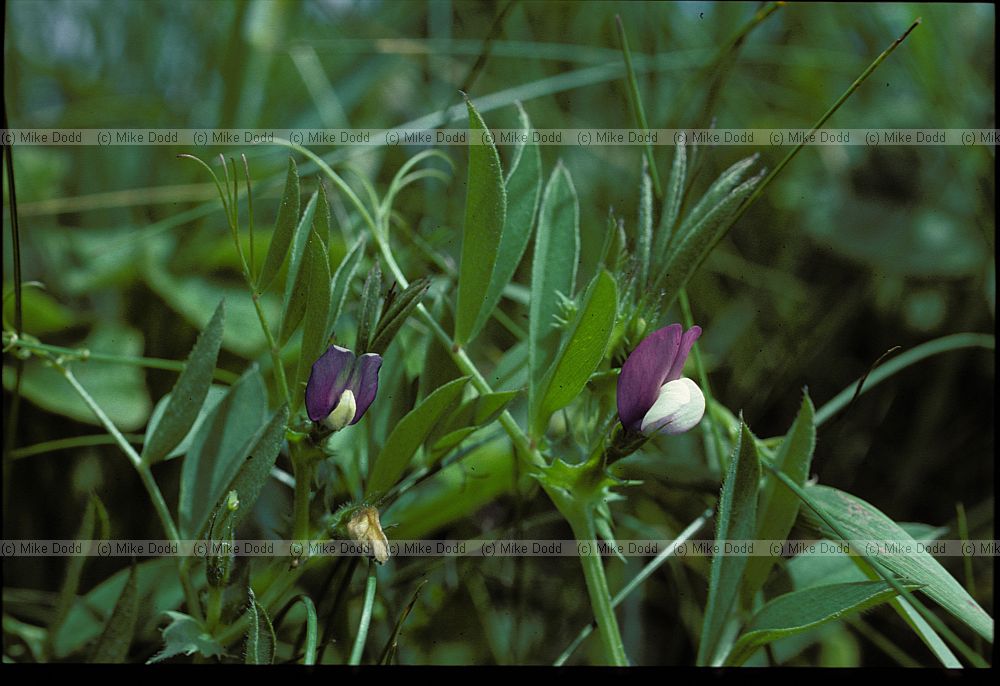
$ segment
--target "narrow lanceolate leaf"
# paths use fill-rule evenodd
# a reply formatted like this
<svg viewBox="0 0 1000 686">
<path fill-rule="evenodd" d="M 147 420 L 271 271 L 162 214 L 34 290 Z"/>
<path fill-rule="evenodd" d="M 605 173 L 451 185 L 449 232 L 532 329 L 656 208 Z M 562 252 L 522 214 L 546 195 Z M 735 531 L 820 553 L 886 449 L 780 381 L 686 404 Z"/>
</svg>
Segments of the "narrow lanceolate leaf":
<svg viewBox="0 0 1000 686">
<path fill-rule="evenodd" d="M 468 339 L 473 340 L 486 323 L 500 299 L 504 289 L 512 279 L 530 240 L 541 193 L 542 180 L 540 151 L 537 142 L 531 142 L 532 130 L 529 118 L 519 103 L 515 103 L 518 109 L 522 133 L 522 137 L 515 150 L 511 167 L 505 181 L 507 201 L 507 212 L 496 263 L 484 304 Z"/>
<path fill-rule="evenodd" d="M 269 422 L 255 434 L 246 458 L 226 492 L 236 491 L 239 501 L 239 507 L 235 512 L 233 526 L 238 526 L 251 512 L 253 507 L 269 477 L 285 438 L 285 431 L 289 415 L 288 407 L 284 404 L 274 414 Z"/>
<path fill-rule="evenodd" d="M 424 466 L 431 466 L 444 457 L 472 434 L 495 421 L 516 397 L 519 391 L 505 391 L 479 395 L 462 403 L 447 419 L 439 423 L 427 438 L 429 450 Z"/>
<path fill-rule="evenodd" d="M 715 658 L 724 629 L 738 595 L 743 572 L 746 567 L 747 555 L 725 554 L 723 547 L 727 541 L 744 541 L 753 539 L 756 527 L 757 494 L 760 471 L 759 460 L 754 439 L 745 423 L 741 422 L 740 433 L 729 462 L 729 467 L 722 489 L 717 511 L 716 550 L 712 560 L 709 584 L 709 593 L 702 628 L 696 663 L 701 666 L 711 665 Z"/>
<path fill-rule="evenodd" d="M 643 163 L 640 186 L 638 217 L 636 241 L 636 256 L 638 268 L 637 282 L 640 288 L 644 288 L 647 282 L 650 266 L 653 236 L 652 214 L 653 208 L 653 193 L 652 182 L 648 172 L 647 158 L 643 158 Z"/>
<path fill-rule="evenodd" d="M 764 605 L 752 618 L 726 658 L 724 664 L 728 666 L 742 665 L 759 647 L 779 639 L 796 634 L 868 609 L 896 597 L 896 592 L 885 580 L 827 585 L 793 592 L 778 597 Z"/>
<path fill-rule="evenodd" d="M 319 193 L 315 192 L 310 199 L 296 228 L 286 277 L 281 319 L 278 338 L 279 345 L 284 345 L 298 326 L 305 312 L 305 302 L 307 294 L 307 276 L 303 267 L 306 249 L 316 214 Z"/>
<path fill-rule="evenodd" d="M 274 660 L 276 639 L 273 627 L 265 608 L 256 601 L 252 589 L 248 589 L 250 602 L 247 611 L 249 622 L 246 636 L 244 660 L 246 664 L 272 664 Z"/>
<path fill-rule="evenodd" d="M 569 173 L 560 161 L 549 178 L 540 205 L 532 269 L 531 295 L 529 309 L 529 406 L 538 402 L 534 397 L 536 386 L 540 383 L 556 354 L 560 338 L 555 319 L 560 312 L 560 295 L 569 298 L 573 295 L 580 248 L 578 199 Z"/>
<path fill-rule="evenodd" d="M 146 464 L 154 464 L 167 456 L 186 436 L 197 418 L 210 386 L 223 336 L 225 312 L 224 301 L 220 301 L 209 324 L 199 337 L 190 355 L 188 362 L 171 392 L 170 399 L 160 421 L 143 446 L 142 457 Z"/>
<path fill-rule="evenodd" d="M 710 211 L 725 199 L 737 185 L 743 181 L 748 171 L 758 159 L 759 155 L 755 154 L 737 162 L 720 175 L 685 218 L 675 238 L 679 241 L 683 239 L 691 229 L 699 224 Z"/>
<path fill-rule="evenodd" d="M 992 642 L 994 631 L 993 620 L 956 579 L 922 546 L 918 546 L 913 538 L 902 527 L 866 501 L 839 490 L 814 484 L 806 489 L 810 504 L 824 512 L 851 541 L 901 541 L 909 544 L 912 554 L 900 554 L 895 550 L 864 549 L 857 552 L 873 559 L 905 582 L 921 584 L 920 591 L 935 601 L 985 639 Z M 808 506 L 802 509 L 803 519 L 829 538 L 837 538 Z"/>
<path fill-rule="evenodd" d="M 686 146 L 682 143 L 676 146 L 671 173 L 667 186 L 660 222 L 654 239 L 653 258 L 657 262 L 664 259 L 672 236 L 682 202 L 686 178 L 687 157 Z"/>
<path fill-rule="evenodd" d="M 331 279 L 329 269 L 329 260 L 325 246 L 318 233 L 312 231 L 307 248 L 308 262 L 308 289 L 304 319 L 301 351 L 294 384 L 291 390 L 293 413 L 297 411 L 304 399 L 305 387 L 311 372 L 311 367 L 327 347 L 327 325 L 329 314 Z"/>
<path fill-rule="evenodd" d="M 805 392 L 798 415 L 775 454 L 773 465 L 802 487 L 808 478 L 815 442 L 814 408 L 809 396 Z M 761 491 L 758 507 L 757 540 L 785 540 L 795 521 L 799 508 L 799 498 L 770 475 Z M 755 556 L 750 558 L 744 577 L 743 596 L 745 605 L 749 606 L 754 594 L 762 587 L 775 560 L 769 556 Z"/>
<path fill-rule="evenodd" d="M 342 260 L 334 274 L 331 286 L 330 310 L 327 322 L 327 339 L 335 336 L 337 324 L 344 302 L 350 289 L 350 284 L 357 271 L 364 253 L 365 238 L 363 234 Z"/>
<path fill-rule="evenodd" d="M 665 294 L 662 304 L 662 311 L 669 309 L 677 295 L 718 242 L 729 229 L 738 207 L 752 192 L 761 179 L 759 175 L 746 181 L 735 188 L 718 204 L 706 213 L 697 224 L 674 237 L 668 250 L 660 291 Z"/>
<path fill-rule="evenodd" d="M 66 557 L 66 571 L 51 621 L 48 626 L 47 639 L 50 648 L 54 646 L 61 630 L 72 607 L 76 600 L 83 568 L 89 557 L 82 555 Z M 89 541 L 94 539 L 94 532 L 99 512 L 106 521 L 106 514 L 103 504 L 97 496 L 92 494 L 89 499 L 76 536 L 77 541 Z"/>
<path fill-rule="evenodd" d="M 586 292 L 583 303 L 556 360 L 544 378 L 537 395 L 538 405 L 532 412 L 536 435 L 543 433 L 551 415 L 574 400 L 583 390 L 589 378 L 604 358 L 615 323 L 617 312 L 617 288 L 615 280 L 607 270 L 601 270 L 594 277 Z"/>
<path fill-rule="evenodd" d="M 389 436 L 375 460 L 365 492 L 367 496 L 373 496 L 384 492 L 393 487 L 406 470 L 417 450 L 442 418 L 457 404 L 469 377 L 461 377 L 441 386 L 432 393 L 400 420 Z"/>
<path fill-rule="evenodd" d="M 290 155 L 284 191 L 278 211 L 275 227 L 265 260 L 258 279 L 257 292 L 263 292 L 268 288 L 283 264 L 290 247 L 299 215 L 300 203 L 300 187 L 298 171 L 294 159 Z"/>
<path fill-rule="evenodd" d="M 139 599 L 136 566 L 134 560 L 126 584 L 110 617 L 95 647 L 90 661 L 94 663 L 124 663 L 134 635 L 139 611 Z"/>
<path fill-rule="evenodd" d="M 376 259 L 366 278 L 362 294 L 361 307 L 360 311 L 356 344 L 354 350 L 359 354 L 370 351 L 369 344 L 372 330 L 375 325 L 375 320 L 381 308 L 381 269 Z"/>
<path fill-rule="evenodd" d="M 492 141 L 477 140 L 469 149 L 469 163 L 461 261 L 459 275 L 456 317 L 456 343 L 463 344 L 470 340 L 474 326 L 484 305 L 494 269 L 506 219 L 507 199 L 498 153 Z M 480 139 L 488 134 L 488 129 L 471 101 L 467 99 L 470 135 Z"/>
<path fill-rule="evenodd" d="M 212 413 L 203 423 L 195 436 L 182 466 L 178 509 L 181 538 L 190 539 L 197 538 L 213 509 L 241 468 L 251 446 L 249 442 L 267 419 L 267 395 L 266 388 L 257 368 L 253 366 L 231 387 Z"/>
<path fill-rule="evenodd" d="M 410 284 L 410 286 L 388 303 L 378 322 L 369 344 L 369 351 L 383 355 L 396 334 L 415 309 L 431 285 L 429 278 L 423 277 Z"/>
</svg>

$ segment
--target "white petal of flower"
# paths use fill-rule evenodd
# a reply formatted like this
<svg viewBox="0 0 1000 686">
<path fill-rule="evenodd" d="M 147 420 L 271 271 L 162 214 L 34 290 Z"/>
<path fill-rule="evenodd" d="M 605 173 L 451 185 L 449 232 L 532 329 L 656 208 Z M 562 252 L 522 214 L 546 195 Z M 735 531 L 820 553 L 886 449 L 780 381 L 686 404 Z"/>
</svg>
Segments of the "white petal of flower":
<svg viewBox="0 0 1000 686">
<path fill-rule="evenodd" d="M 641 423 L 641 431 L 646 434 L 657 432 L 671 435 L 686 432 L 698 424 L 704 415 L 705 407 L 705 398 L 699 387 L 689 378 L 683 377 L 663 385 L 656 401 L 646 414 Z"/>
<path fill-rule="evenodd" d="M 338 431 L 350 423 L 354 418 L 356 411 L 356 401 L 353 393 L 350 389 L 346 389 L 342 394 L 337 404 L 333 410 L 324 421 L 327 426 L 334 431 Z"/>
</svg>

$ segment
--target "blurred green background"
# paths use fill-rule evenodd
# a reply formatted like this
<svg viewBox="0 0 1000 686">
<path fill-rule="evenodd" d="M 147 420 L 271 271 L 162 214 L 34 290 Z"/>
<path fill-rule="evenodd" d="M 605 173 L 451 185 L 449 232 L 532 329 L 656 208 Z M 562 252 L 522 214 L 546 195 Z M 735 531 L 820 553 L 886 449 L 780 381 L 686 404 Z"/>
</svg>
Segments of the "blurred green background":
<svg viewBox="0 0 1000 686">
<path fill-rule="evenodd" d="M 787 4 L 752 31 L 721 76 L 709 66 L 758 8 L 752 3 L 456 2 L 113 2 L 12 0 L 6 4 L 4 91 L 10 128 L 390 127 L 443 113 L 468 92 L 491 127 L 514 128 L 519 99 L 537 128 L 632 126 L 614 19 L 620 13 L 633 50 L 650 127 L 809 127 L 883 49 L 919 15 L 924 22 L 828 123 L 833 128 L 990 128 L 995 126 L 995 13 L 992 5 L 891 5 Z M 962 331 L 992 332 L 995 324 L 995 150 L 991 147 L 806 147 L 718 247 L 687 288 L 716 398 L 746 418 L 759 437 L 783 434 L 794 417 L 804 385 L 819 406 L 858 378 L 887 350 Z M 203 169 L 174 155 L 247 154 L 254 179 L 258 257 L 263 255 L 288 157 L 283 148 L 17 147 L 13 150 L 24 278 L 46 286 L 25 291 L 24 329 L 48 343 L 183 360 L 222 294 L 229 309 L 221 366 L 239 373 L 254 359 L 269 366 L 221 209 Z M 820 481 L 863 497 L 893 518 L 954 528 L 956 502 L 965 503 L 974 537 L 993 538 L 994 362 L 990 353 L 967 349 L 924 361 L 860 398 L 845 415 L 822 427 L 813 466 Z M 429 578 L 399 645 L 399 662 L 550 662 L 590 618 L 576 559 L 486 561 L 464 559 L 395 561 L 371 630 L 383 640 L 422 576 Z M 115 537 L 158 537 L 159 527 L 134 473 L 112 445 L 17 457 L 5 483 L 4 538 L 71 538 L 91 490 L 107 504 Z M 638 664 L 691 664 L 704 594 L 704 559 L 666 566 L 626 603 L 620 616 L 628 652 Z M 594 271 L 609 206 L 633 224 L 638 200 L 641 147 L 542 147 L 545 176 L 561 158 L 580 195 L 584 279 Z M 614 508 L 621 539 L 679 530 L 718 495 L 717 477 L 649 450 L 628 462 L 628 473 L 647 482 Z M 398 198 L 397 258 L 408 275 L 436 274 L 457 263 L 464 198 L 465 150 L 448 147 L 455 168 L 450 185 L 429 181 Z M 782 659 L 803 664 L 895 664 L 866 631 L 886 633 L 920 663 L 929 663 L 926 650 L 890 612 L 875 612 L 864 631 L 839 626 L 783 648 Z M 99 431 L 54 372 L 29 365 L 14 447 Z M 78 374 L 124 432 L 141 433 L 153 405 L 175 382 L 171 372 L 90 362 Z M 545 498 L 530 490 L 504 497 L 431 533 L 454 538 L 527 527 L 539 536 L 570 537 Z M 381 408 L 366 430 L 374 446 L 416 398 L 457 371 L 427 365 L 423 347 L 396 344 L 386 362 L 397 366 L 380 391 Z M 3 560 L 6 613 L 40 622 L 65 573 L 61 560 Z M 351 167 L 382 190 L 417 148 L 314 148 L 329 161 Z M 700 191 L 727 166 L 756 150 L 720 147 L 702 150 L 695 189 Z M 509 333 L 491 321 L 474 354 L 488 370 L 512 343 Z M 362 226 L 336 199 L 334 259 L 340 259 Z M 277 486 L 259 504 L 263 531 L 280 530 L 289 495 Z M 976 564 L 977 600 L 992 611 L 992 560 Z M 123 560 L 96 560 L 87 565 L 82 591 L 123 567 Z M 156 617 L 149 617 L 134 655 L 144 659 L 157 649 Z M 157 478 L 173 503 L 180 468 L 178 460 L 158 467 Z M 13 279 L 5 178 L 3 293 Z M 641 559 L 608 563 L 612 587 L 636 574 Z M 653 148 L 661 178 L 666 176 L 674 150 Z M 772 169 L 787 149 L 762 148 L 761 164 Z M 299 158 L 306 192 L 316 187 L 315 169 Z M 693 439 L 669 443 L 672 453 L 699 450 Z M 941 562 L 962 580 L 961 561 L 951 557 Z M 518 321 L 527 309 L 507 301 L 503 308 Z M 325 576 L 318 572 L 305 585 L 320 594 Z M 4 356 L 4 389 L 12 382 L 10 356 Z M 514 280 L 526 283 L 529 255 Z M 451 297 L 440 283 L 434 298 Z"/>
</svg>

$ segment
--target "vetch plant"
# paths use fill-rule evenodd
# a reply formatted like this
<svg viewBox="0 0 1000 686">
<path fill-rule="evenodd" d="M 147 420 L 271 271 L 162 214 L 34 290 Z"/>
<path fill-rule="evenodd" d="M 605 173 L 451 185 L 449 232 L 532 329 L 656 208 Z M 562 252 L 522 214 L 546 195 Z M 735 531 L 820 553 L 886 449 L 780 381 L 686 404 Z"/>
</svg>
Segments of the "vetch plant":
<svg viewBox="0 0 1000 686">
<path fill-rule="evenodd" d="M 622 563 L 619 541 L 653 535 L 685 541 L 714 518 L 715 541 L 787 540 L 795 526 L 830 540 L 927 538 L 928 531 L 897 524 L 865 500 L 811 481 L 817 430 L 843 405 L 907 365 L 950 349 L 994 346 L 991 336 L 959 334 L 912 349 L 816 411 L 808 392 L 792 389 L 799 410 L 783 435 L 759 439 L 741 413 L 726 408 L 736 394 L 717 369 L 743 371 L 729 354 L 704 354 L 701 322 L 712 353 L 736 325 L 700 280 L 688 300 L 691 280 L 741 216 L 800 150 L 797 146 L 766 176 L 755 153 L 704 179 L 720 150 L 676 144 L 668 176 L 657 165 L 660 147 L 633 148 L 636 207 L 604 211 L 572 152 L 557 160 L 543 156 L 527 110 L 539 107 L 537 95 L 524 106 L 496 94 L 443 111 L 467 117 L 475 146 L 419 150 L 384 179 L 344 160 L 342 149 L 323 156 L 290 141 L 276 141 L 294 153 L 272 181 L 284 181 L 265 255 L 255 252 L 255 214 L 249 162 L 221 159 L 221 170 L 187 154 L 209 171 L 222 199 L 203 227 L 228 229 L 224 250 L 245 291 L 229 288 L 212 315 L 188 289 L 176 301 L 199 316 L 200 335 L 185 363 L 49 345 L 4 322 L 4 352 L 41 357 L 73 391 L 137 471 L 167 538 L 208 543 L 201 557 L 143 561 L 81 594 L 82 557 L 71 560 L 59 598 L 34 614 L 53 618 L 44 629 L 4 616 L 5 643 L 29 645 L 39 661 L 81 654 L 93 638 L 95 660 L 122 661 L 142 629 L 138 607 L 162 609 L 169 624 L 153 637 L 162 647 L 150 661 L 191 657 L 197 661 L 388 663 L 415 659 L 418 636 L 445 616 L 451 629 L 467 619 L 455 607 L 478 612 L 496 662 L 523 660 L 525 637 L 549 608 L 530 607 L 495 622 L 500 600 L 487 585 L 497 569 L 489 559 L 413 560 L 394 552 L 388 536 L 412 541 L 436 535 L 491 536 L 515 527 L 526 538 L 542 527 L 529 509 L 576 539 L 579 565 L 554 576 L 545 557 L 514 566 L 513 584 L 569 590 L 585 632 L 557 657 L 547 640 L 529 645 L 531 660 L 568 661 L 591 628 L 597 635 L 586 659 L 624 667 L 642 656 L 636 646 L 677 639 L 700 666 L 784 659 L 772 643 L 881 605 L 896 611 L 943 665 L 984 664 L 975 641 L 992 642 L 993 622 L 968 590 L 927 552 L 891 557 L 851 550 L 831 573 L 811 559 L 716 555 L 709 564 L 678 565 L 679 574 L 656 580 L 652 575 L 677 549 L 662 551 L 640 569 Z M 97 362 L 178 372 L 172 391 L 158 400 L 143 434 L 124 434 L 91 392 L 87 365 Z M 621 636 L 618 604 L 644 583 L 684 583 L 700 573 L 699 583 L 673 593 L 701 623 L 677 622 L 652 638 Z M 233 553 L 236 542 L 256 530 L 293 543 L 290 556 L 250 558 Z M 764 5 L 705 72 L 715 73 L 707 113 L 746 34 L 778 8 Z M 151 248 L 149 280 L 165 299 L 187 283 L 160 254 L 172 245 Z M 634 123 L 648 127 L 624 24 L 617 22 Z M 493 106 L 507 106 L 520 131 L 499 149 L 483 115 L 503 121 Z M 152 469 L 172 459 L 180 462 L 176 502 L 162 492 Z M 104 508 L 94 495 L 80 523 L 79 540 L 97 539 Z M 452 169 L 465 159 L 464 200 L 449 197 Z M 900 41 L 895 42 L 816 124 L 818 129 Z M 325 557 L 314 552 L 336 540 L 365 555 Z M 315 70 L 309 51 L 296 49 L 295 65 Z M 405 632 L 410 611 L 420 616 L 421 632 Z M 305 159 L 317 177 L 300 177 L 296 159 Z"/>
</svg>

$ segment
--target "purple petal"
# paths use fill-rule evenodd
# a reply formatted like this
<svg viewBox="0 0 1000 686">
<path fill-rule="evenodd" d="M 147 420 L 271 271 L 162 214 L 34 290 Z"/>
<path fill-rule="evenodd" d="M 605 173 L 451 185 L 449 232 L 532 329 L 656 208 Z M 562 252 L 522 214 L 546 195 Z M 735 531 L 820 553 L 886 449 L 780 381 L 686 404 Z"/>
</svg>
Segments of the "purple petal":
<svg viewBox="0 0 1000 686">
<path fill-rule="evenodd" d="M 622 425 L 628 429 L 638 429 L 645 414 L 655 402 L 677 355 L 682 338 L 682 325 L 673 324 L 655 331 L 645 338 L 632 352 L 623 364 L 617 386 L 617 400 L 619 415 Z"/>
<path fill-rule="evenodd" d="M 375 398 L 378 387 L 378 375 L 382 362 L 381 356 L 373 353 L 365 353 L 357 360 L 351 382 L 351 388 L 355 395 L 356 411 L 354 418 L 349 424 L 357 423 L 365 413 Z"/>
<path fill-rule="evenodd" d="M 664 383 L 676 380 L 681 377 L 686 360 L 695 341 L 699 337 L 701 332 L 701 328 L 697 326 L 693 326 L 688 331 L 683 334 L 679 347 L 668 372 Z"/>
<path fill-rule="evenodd" d="M 356 355 L 349 350 L 332 344 L 323 355 L 313 364 L 305 395 L 307 412 L 311 421 L 318 422 L 326 418 L 336 406 L 343 392 L 348 386 L 355 364 Z"/>
</svg>

